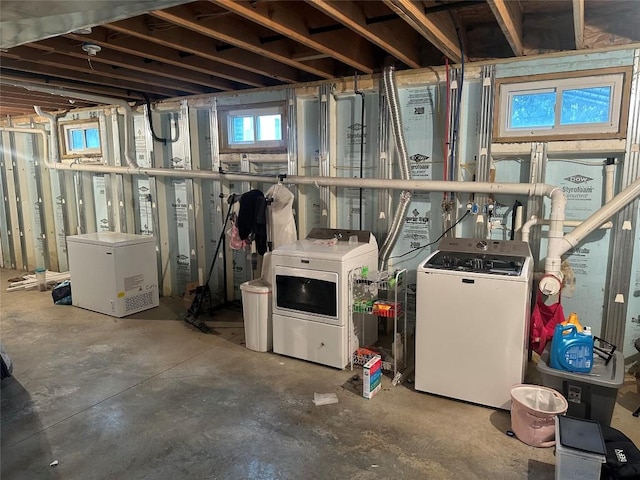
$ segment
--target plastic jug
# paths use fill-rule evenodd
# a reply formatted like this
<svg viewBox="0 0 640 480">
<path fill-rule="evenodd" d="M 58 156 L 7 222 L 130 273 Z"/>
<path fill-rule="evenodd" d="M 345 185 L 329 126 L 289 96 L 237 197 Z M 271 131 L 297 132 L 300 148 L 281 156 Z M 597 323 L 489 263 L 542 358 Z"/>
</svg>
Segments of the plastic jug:
<svg viewBox="0 0 640 480">
<path fill-rule="evenodd" d="M 580 324 L 578 316 L 576 312 L 572 312 L 569 316 L 565 321 L 560 324 L 564 326 L 568 325 L 572 325 L 571 324 L 576 326 L 578 332 L 583 332 L 584 329 L 582 325 Z"/>
<path fill-rule="evenodd" d="M 570 324 L 565 326 L 558 324 L 555 328 L 550 353 L 550 366 L 555 369 L 567 371 L 575 373 L 589 373 L 593 365 L 593 337 L 579 332 L 574 324 Z"/>
</svg>

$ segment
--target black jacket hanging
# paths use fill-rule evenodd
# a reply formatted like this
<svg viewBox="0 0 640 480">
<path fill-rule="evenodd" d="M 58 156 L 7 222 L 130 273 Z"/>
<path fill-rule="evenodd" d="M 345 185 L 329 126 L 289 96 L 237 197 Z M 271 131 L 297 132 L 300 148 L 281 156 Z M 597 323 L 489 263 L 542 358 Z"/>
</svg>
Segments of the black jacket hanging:
<svg viewBox="0 0 640 480">
<path fill-rule="evenodd" d="M 267 229 L 266 200 L 262 191 L 255 189 L 243 194 L 240 199 L 240 207 L 237 222 L 238 231 L 241 239 L 248 239 L 252 233 L 256 244 L 256 250 L 262 256 L 267 250 Z"/>
</svg>

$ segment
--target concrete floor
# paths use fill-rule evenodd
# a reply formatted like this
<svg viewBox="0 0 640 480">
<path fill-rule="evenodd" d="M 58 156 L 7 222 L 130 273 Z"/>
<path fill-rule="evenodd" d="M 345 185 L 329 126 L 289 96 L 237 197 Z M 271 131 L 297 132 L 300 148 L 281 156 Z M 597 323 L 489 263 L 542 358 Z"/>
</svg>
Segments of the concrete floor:
<svg viewBox="0 0 640 480">
<path fill-rule="evenodd" d="M 554 475 L 554 449 L 536 449 L 504 434 L 511 426 L 508 413 L 415 392 L 409 382 L 393 388 L 385 377 L 382 390 L 372 401 L 360 397 L 360 385 L 350 381 L 355 372 L 337 370 L 273 354 L 252 352 L 244 347 L 242 321 L 239 312 L 218 313 L 211 324 L 219 334 L 206 336 L 178 319 L 184 308 L 179 300 L 164 299 L 158 308 L 119 320 L 70 306 L 53 306 L 49 292 L 4 292 L 7 279 L 17 272 L 1 271 L 1 340 L 14 359 L 14 377 L 1 382 L 1 478 L 6 479 L 262 479 L 490 479 L 551 479 Z M 631 376 L 619 393 L 613 424 L 640 444 L 640 420 L 630 416 L 640 400 Z M 313 393 L 336 393 L 340 403 L 314 407 Z M 60 461 L 57 467 L 48 466 L 54 460 Z"/>
</svg>

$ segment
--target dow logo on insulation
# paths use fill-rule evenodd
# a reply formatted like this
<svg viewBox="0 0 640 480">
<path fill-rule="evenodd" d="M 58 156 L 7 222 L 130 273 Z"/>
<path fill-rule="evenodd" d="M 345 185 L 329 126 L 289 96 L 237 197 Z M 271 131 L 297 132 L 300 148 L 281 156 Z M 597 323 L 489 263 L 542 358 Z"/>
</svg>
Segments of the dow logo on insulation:
<svg viewBox="0 0 640 480">
<path fill-rule="evenodd" d="M 566 177 L 563 179 L 576 184 L 579 184 L 587 182 L 592 180 L 594 179 L 580 174 L 577 175 L 573 175 L 568 177 Z"/>
<path fill-rule="evenodd" d="M 410 155 L 410 160 L 418 164 L 427 160 L 430 158 L 428 155 L 418 153 L 411 156 Z"/>
</svg>

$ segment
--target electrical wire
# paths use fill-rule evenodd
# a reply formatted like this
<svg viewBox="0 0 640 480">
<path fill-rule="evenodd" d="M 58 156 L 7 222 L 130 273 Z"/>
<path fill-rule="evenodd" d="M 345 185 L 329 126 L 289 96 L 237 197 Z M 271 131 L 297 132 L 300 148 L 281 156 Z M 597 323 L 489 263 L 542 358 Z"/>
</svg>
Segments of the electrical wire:
<svg viewBox="0 0 640 480">
<path fill-rule="evenodd" d="M 461 217 L 452 225 L 446 230 L 435 240 L 431 242 L 420 247 L 415 248 L 402 254 L 389 257 L 390 259 L 395 258 L 400 258 L 433 245 L 440 241 L 443 237 L 459 224 L 467 217 L 470 212 L 466 211 L 464 215 Z"/>
<path fill-rule="evenodd" d="M 443 149 L 444 166 L 443 167 L 443 178 L 446 182 L 448 179 L 448 166 L 449 128 L 450 102 L 450 77 L 448 57 L 445 57 L 446 86 L 446 98 L 445 127 L 445 131 Z M 443 196 L 446 200 L 447 192 L 443 192 Z"/>
<path fill-rule="evenodd" d="M 176 129 L 176 134 L 175 138 L 159 138 L 155 131 L 152 120 L 152 113 L 150 100 L 148 95 L 143 92 L 138 92 L 144 99 L 146 104 L 147 110 L 147 119 L 151 135 L 154 140 L 165 145 L 168 143 L 175 143 L 179 138 L 179 126 L 177 122 L 175 123 Z"/>
<path fill-rule="evenodd" d="M 357 71 L 354 78 L 354 94 L 361 96 L 361 120 L 360 120 L 362 132 L 360 138 L 360 178 L 363 179 L 364 161 L 364 149 L 365 127 L 365 93 L 358 88 L 359 75 L 358 77 Z M 359 190 L 359 230 L 363 230 L 363 190 L 361 187 Z"/>
<path fill-rule="evenodd" d="M 459 131 L 460 113 L 464 80 L 464 65 L 465 67 L 464 50 L 462 40 L 460 33 L 460 27 L 451 10 L 449 13 L 454 24 L 457 36 L 461 57 L 461 70 L 459 82 L 457 89 L 457 104 L 454 112 L 453 127 L 450 149 L 450 160 L 449 175 L 451 180 L 455 181 L 456 174 L 455 163 L 457 158 L 456 153 L 456 145 Z M 450 197 L 454 197 L 452 193 Z"/>
</svg>

